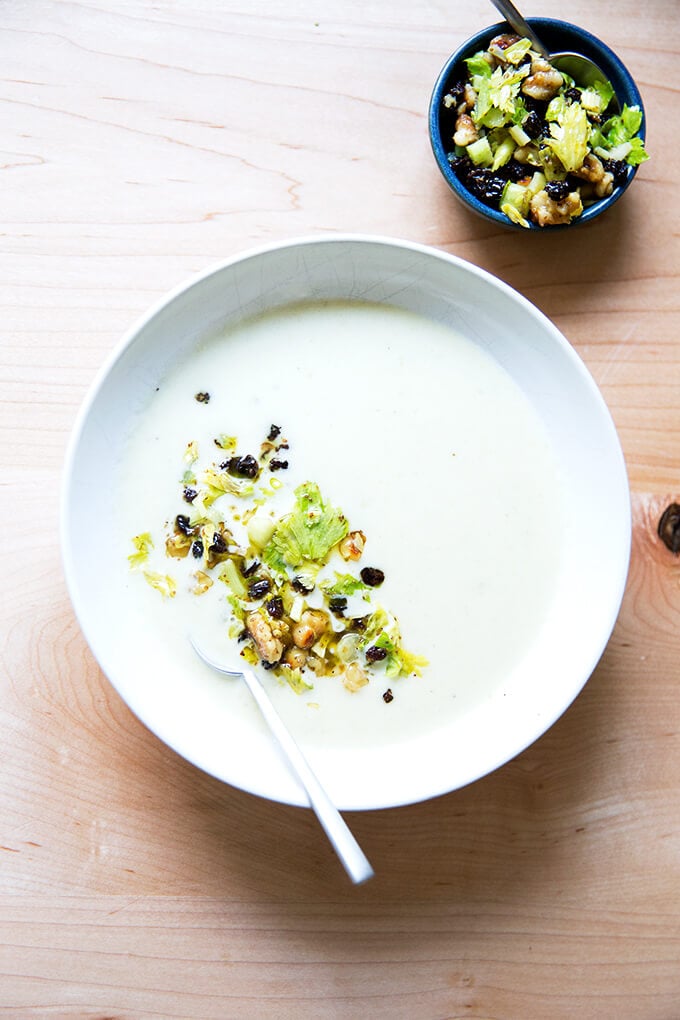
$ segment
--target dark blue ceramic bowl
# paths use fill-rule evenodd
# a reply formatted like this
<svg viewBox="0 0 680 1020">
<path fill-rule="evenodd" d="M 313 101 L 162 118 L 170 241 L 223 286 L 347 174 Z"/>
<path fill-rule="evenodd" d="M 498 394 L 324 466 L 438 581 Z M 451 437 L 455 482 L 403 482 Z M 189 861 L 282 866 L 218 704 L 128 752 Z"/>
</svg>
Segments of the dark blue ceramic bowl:
<svg viewBox="0 0 680 1020">
<path fill-rule="evenodd" d="M 492 38 L 499 33 L 513 31 L 507 23 L 503 22 L 484 29 L 461 45 L 447 61 L 440 74 L 432 94 L 429 111 L 429 132 L 434 155 L 442 174 L 455 195 L 468 207 L 488 220 L 501 226 L 526 231 L 525 227 L 512 223 L 505 214 L 481 202 L 461 183 L 451 168 L 447 155 L 453 149 L 450 124 L 442 123 L 443 98 L 456 81 L 466 76 L 467 69 L 462 60 L 487 47 Z M 612 84 L 621 107 L 637 105 L 643 113 L 640 137 L 645 139 L 645 120 L 643 103 L 637 86 L 624 65 L 613 51 L 593 35 L 582 29 L 563 21 L 544 18 L 528 18 L 529 22 L 550 52 L 570 51 L 579 53 L 593 60 L 602 70 Z M 638 168 L 629 166 L 626 180 L 607 197 L 589 206 L 569 226 L 590 222 L 615 203 L 629 186 Z M 566 226 L 540 227 L 531 222 L 529 229 L 540 231 L 566 229 Z"/>
</svg>

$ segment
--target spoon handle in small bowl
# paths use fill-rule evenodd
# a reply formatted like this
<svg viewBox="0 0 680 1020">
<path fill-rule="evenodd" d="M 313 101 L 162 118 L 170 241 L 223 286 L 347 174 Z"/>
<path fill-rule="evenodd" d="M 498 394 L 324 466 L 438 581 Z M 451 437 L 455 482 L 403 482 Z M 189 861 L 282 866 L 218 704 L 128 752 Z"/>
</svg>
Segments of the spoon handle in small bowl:
<svg viewBox="0 0 680 1020">
<path fill-rule="evenodd" d="M 261 683 L 253 671 L 243 667 L 240 671 L 262 714 L 270 729 L 308 795 L 310 804 L 342 863 L 348 875 L 355 884 L 360 884 L 373 876 L 374 872 L 369 862 L 343 818 L 324 790 L 297 744 L 276 711 Z"/>
<path fill-rule="evenodd" d="M 510 0 L 490 0 L 515 31 L 518 34 L 529 39 L 533 48 L 546 58 L 550 58 L 550 53 L 544 45 L 538 38 L 530 26 L 523 17 Z"/>
</svg>

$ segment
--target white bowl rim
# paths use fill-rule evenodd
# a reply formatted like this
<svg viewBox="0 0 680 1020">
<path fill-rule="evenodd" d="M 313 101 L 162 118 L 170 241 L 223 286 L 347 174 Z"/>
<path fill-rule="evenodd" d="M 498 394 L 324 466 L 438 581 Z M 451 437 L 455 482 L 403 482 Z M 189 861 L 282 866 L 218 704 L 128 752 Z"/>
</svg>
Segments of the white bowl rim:
<svg viewBox="0 0 680 1020">
<path fill-rule="evenodd" d="M 590 666 L 575 682 L 549 716 L 543 716 L 533 730 L 523 730 L 513 749 L 506 749 L 495 759 L 491 758 L 484 770 L 472 769 L 455 781 L 428 782 L 427 787 L 416 795 L 392 798 L 384 803 L 348 803 L 339 805 L 344 810 L 376 810 L 402 806 L 427 800 L 452 792 L 488 775 L 511 761 L 547 732 L 572 704 L 589 680 L 608 644 L 619 614 L 628 576 L 632 537 L 632 513 L 624 456 L 614 422 L 603 396 L 585 364 L 564 335 L 550 319 L 526 297 L 492 273 L 456 255 L 423 243 L 386 235 L 355 232 L 306 234 L 247 248 L 211 265 L 180 283 L 157 299 L 120 338 L 95 375 L 75 417 L 65 455 L 59 504 L 59 528 L 62 563 L 67 588 L 78 623 L 91 651 L 104 675 L 136 717 L 160 740 L 195 766 L 225 782 L 217 773 L 196 763 L 170 741 L 157 734 L 152 722 L 132 708 L 121 693 L 116 682 L 102 667 L 90 639 L 76 583 L 76 569 L 67 527 L 69 498 L 78 447 L 85 424 L 109 373 L 145 328 L 163 309 L 210 277 L 242 262 L 285 249 L 338 244 L 361 244 L 399 248 L 446 262 L 489 283 L 509 297 L 542 325 L 569 359 L 610 425 L 618 452 L 619 466 L 628 491 L 627 505 L 621 506 L 622 524 L 627 535 L 626 548 L 621 550 L 618 576 L 612 580 L 612 598 L 606 625 L 603 620 L 601 643 L 592 651 Z M 304 807 L 309 805 L 301 789 L 298 796 L 281 797 L 261 789 L 234 783 L 244 790 L 264 798 Z"/>
</svg>

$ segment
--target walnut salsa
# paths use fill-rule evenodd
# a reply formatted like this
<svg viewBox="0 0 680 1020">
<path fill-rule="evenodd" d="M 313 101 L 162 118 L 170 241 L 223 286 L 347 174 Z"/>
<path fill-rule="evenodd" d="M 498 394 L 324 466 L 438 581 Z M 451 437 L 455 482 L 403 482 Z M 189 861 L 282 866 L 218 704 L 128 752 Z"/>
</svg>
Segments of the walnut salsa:
<svg viewBox="0 0 680 1020">
<path fill-rule="evenodd" d="M 614 90 L 607 80 L 584 87 L 552 66 L 549 61 L 531 49 L 530 41 L 513 34 L 495 36 L 488 48 L 465 60 L 467 71 L 443 97 L 442 134 L 444 145 L 454 143 L 447 157 L 460 182 L 480 201 L 503 212 L 512 222 L 528 228 L 533 223 L 540 227 L 565 225 L 581 215 L 585 207 L 609 195 L 626 181 L 629 168 L 649 158 L 639 134 L 643 115 L 637 106 L 624 106 L 621 112 L 610 115 Z"/>
<path fill-rule="evenodd" d="M 313 678 L 338 677 L 349 692 L 357 692 L 374 678 L 392 679 L 419 673 L 428 662 L 404 649 L 398 621 L 375 598 L 386 577 L 381 567 L 364 563 L 365 534 L 351 528 L 346 516 L 323 497 L 317 485 L 308 481 L 296 487 L 283 513 L 272 511 L 269 501 L 285 487 L 279 476 L 289 468 L 280 452 L 290 448 L 278 425 L 272 425 L 257 454 L 237 452 L 237 438 L 221 434 L 214 438 L 210 457 L 204 458 L 196 440 L 188 443 L 183 455 L 185 471 L 178 483 L 178 507 L 184 506 L 165 523 L 162 542 L 157 543 L 149 532 L 133 537 L 134 552 L 128 557 L 132 569 L 139 569 L 147 582 L 166 597 L 174 598 L 182 585 L 197 597 L 204 596 L 221 581 L 231 613 L 230 634 L 247 663 L 261 665 L 286 682 L 297 694 L 314 688 Z M 163 556 L 162 570 L 149 570 L 151 556 Z M 389 705 L 394 694 L 382 698 Z"/>
</svg>

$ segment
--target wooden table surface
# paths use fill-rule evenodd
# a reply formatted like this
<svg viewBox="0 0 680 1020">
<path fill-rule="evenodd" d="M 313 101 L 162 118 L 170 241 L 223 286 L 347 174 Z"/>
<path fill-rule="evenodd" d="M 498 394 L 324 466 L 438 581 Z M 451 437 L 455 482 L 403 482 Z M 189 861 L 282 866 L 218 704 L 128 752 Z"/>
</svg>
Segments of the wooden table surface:
<svg viewBox="0 0 680 1020">
<path fill-rule="evenodd" d="M 605 39 L 627 64 L 644 94 L 651 156 L 624 199 L 594 225 L 556 236 L 499 232 L 454 203 L 432 159 L 425 120 L 431 87 L 449 52 L 497 15 L 487 2 L 272 0 L 268 3 L 4 0 L 1 11 L 0 165 L 2 330 L 2 677 L 0 689 L 0 1011 L 11 1018 L 582 1018 L 679 1018 L 680 1011 L 680 561 L 656 537 L 659 515 L 680 493 L 680 323 L 678 313 L 678 11 L 671 1 L 550 1 L 525 13 L 566 17 Z M 58 500 L 64 450 L 77 409 L 98 368 L 124 331 L 164 292 L 221 259 L 262 242 L 350 230 L 423 241 L 474 262 L 509 282 L 552 318 L 585 360 L 613 412 L 626 455 L 635 509 L 630 579 L 619 620 L 601 663 L 575 703 L 544 737 L 508 765 L 466 789 L 408 808 L 348 816 L 376 868 L 374 882 L 352 889 L 309 812 L 263 801 L 218 783 L 170 752 L 133 717 L 98 669 L 74 619 L 59 563 Z"/>
</svg>

